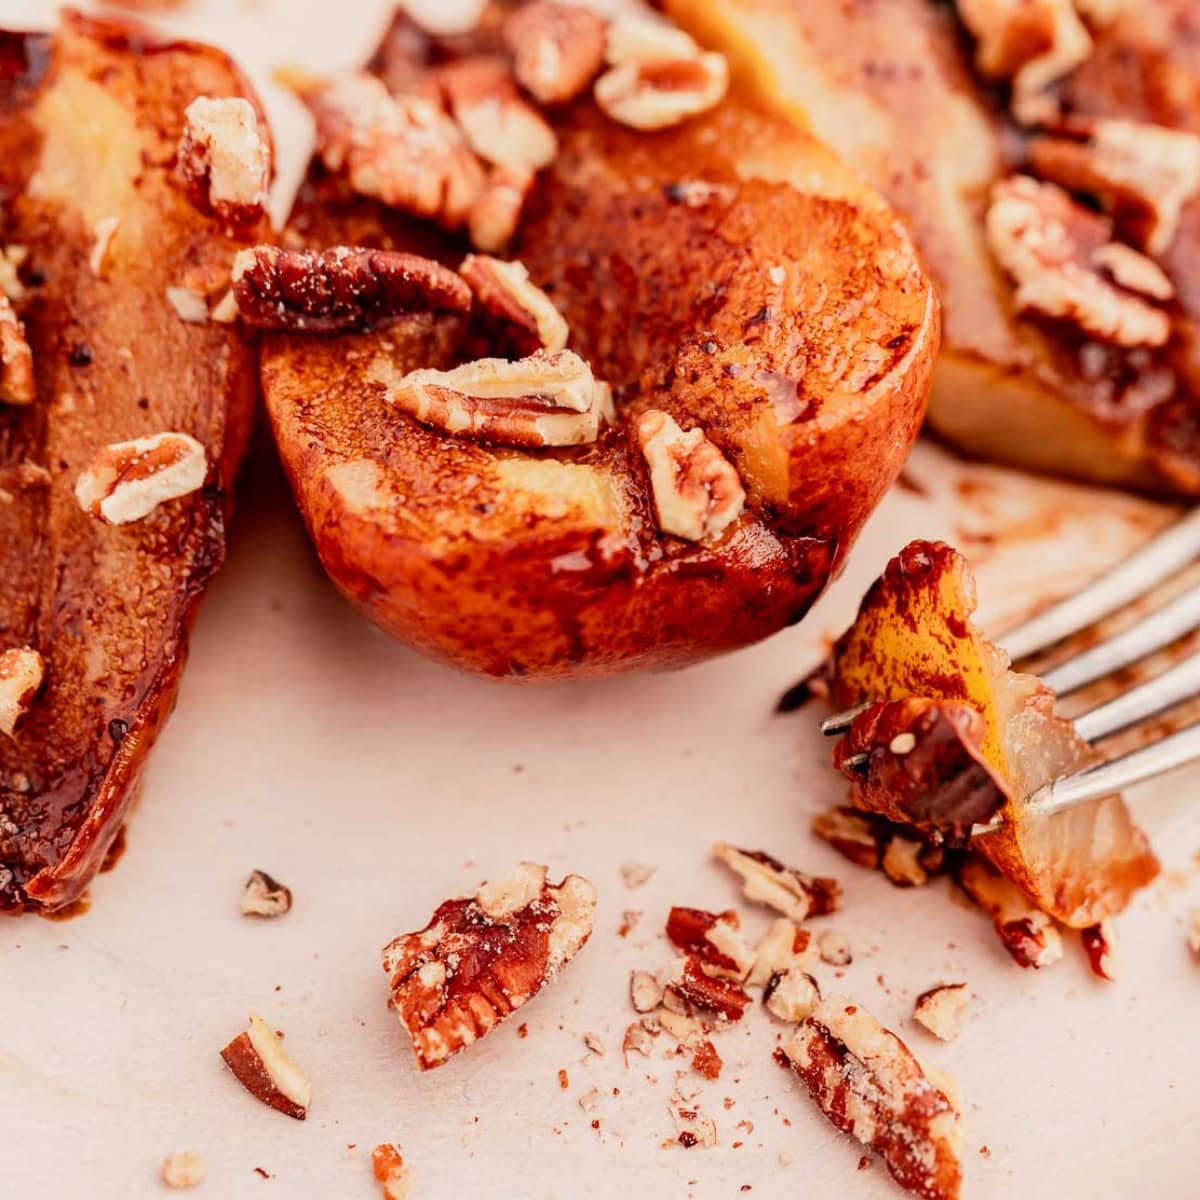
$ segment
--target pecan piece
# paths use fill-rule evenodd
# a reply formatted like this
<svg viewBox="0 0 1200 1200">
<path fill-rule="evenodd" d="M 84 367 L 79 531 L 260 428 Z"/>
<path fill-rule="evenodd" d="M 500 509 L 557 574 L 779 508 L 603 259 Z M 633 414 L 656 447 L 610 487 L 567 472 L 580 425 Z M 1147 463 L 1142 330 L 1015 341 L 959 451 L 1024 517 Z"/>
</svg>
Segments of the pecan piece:
<svg viewBox="0 0 1200 1200">
<path fill-rule="evenodd" d="M 739 921 L 736 913 L 729 911 L 718 914 L 694 908 L 675 906 L 670 911 L 666 927 L 667 936 L 673 944 L 698 959 L 709 973 L 739 980 L 745 979 L 754 964 L 755 955 L 745 944 L 737 933 Z"/>
<path fill-rule="evenodd" d="M 240 251 L 235 257 L 232 272 L 233 292 L 239 313 L 246 323 L 260 328 L 311 333 L 338 333 L 379 323 L 407 311 L 467 312 L 471 305 L 470 291 L 461 278 L 444 266 L 417 255 L 373 249 L 338 246 L 323 251 L 289 250 L 267 244 Z"/>
<path fill-rule="evenodd" d="M 35 393 L 32 351 L 26 338 L 24 326 L 13 309 L 7 295 L 0 293 L 0 401 L 15 405 L 29 405 L 35 398 Z"/>
<path fill-rule="evenodd" d="M 765 852 L 741 849 L 725 843 L 716 843 L 713 849 L 714 855 L 741 877 L 743 894 L 747 900 L 767 905 L 799 924 L 810 916 L 830 913 L 840 905 L 842 891 L 840 883 L 832 878 L 810 876 L 794 868 L 786 866 Z"/>
<path fill-rule="evenodd" d="M 112 525 L 130 523 L 144 518 L 162 503 L 190 494 L 203 486 L 208 470 L 205 448 L 194 438 L 179 432 L 165 432 L 104 447 L 77 478 L 74 494 L 80 507 L 92 516 Z"/>
<path fill-rule="evenodd" d="M 595 82 L 594 95 L 598 106 L 612 120 L 643 131 L 652 131 L 670 127 L 716 106 L 723 98 L 728 88 L 729 74 L 726 58 L 716 53 L 705 53 L 696 57 L 666 61 L 626 62 L 612 67 Z"/>
<path fill-rule="evenodd" d="M 978 855 L 970 855 L 959 867 L 957 876 L 959 884 L 992 918 L 997 932 L 1010 955 L 1022 967 L 1042 968 L 1059 961 L 1063 953 L 1061 938 L 1058 930 L 1048 915 L 1034 907 L 1021 891 Z"/>
<path fill-rule="evenodd" d="M 478 250 L 489 253 L 499 252 L 511 241 L 517 230 L 526 199 L 533 185 L 535 173 L 528 169 L 494 168 L 488 175 L 482 190 L 468 212 L 467 226 L 471 244 Z"/>
<path fill-rule="evenodd" d="M 192 202 L 201 212 L 213 214 L 231 227 L 242 227 L 254 223 L 263 215 L 270 175 L 270 148 L 260 129 L 256 111 L 249 101 L 237 97 L 217 98 L 202 96 L 194 100 L 185 111 L 185 126 L 179 143 L 176 170 Z"/>
<path fill-rule="evenodd" d="M 391 96 L 380 80 L 365 73 L 300 88 L 301 96 L 314 115 L 319 156 L 330 171 L 344 172 L 352 190 L 426 218 L 436 219 L 449 228 L 461 227 L 484 186 L 484 170 L 454 121 L 431 100 L 417 95 Z"/>
<path fill-rule="evenodd" d="M 832 930 L 825 930 L 819 936 L 817 940 L 818 951 L 822 961 L 835 966 L 844 966 L 852 963 L 852 954 L 849 942 L 845 935 L 838 931 Z"/>
<path fill-rule="evenodd" d="M 848 807 L 836 806 L 819 813 L 813 820 L 812 827 L 814 834 L 824 840 L 851 862 L 869 869 L 879 869 L 886 840 L 883 823 L 878 819 Z"/>
<path fill-rule="evenodd" d="M 636 429 L 640 447 L 648 465 L 658 523 L 663 532 L 694 541 L 717 537 L 741 515 L 745 502 L 745 492 L 735 468 L 699 428 L 684 431 L 668 413 L 650 408 L 638 417 Z"/>
<path fill-rule="evenodd" d="M 711 972 L 710 965 L 695 955 L 688 955 L 672 973 L 666 988 L 667 995 L 673 995 L 688 1004 L 714 1013 L 719 1021 L 733 1022 L 741 1019 L 751 999 L 738 982 L 728 978 L 716 978 Z"/>
<path fill-rule="evenodd" d="M 961 1186 L 961 1113 L 945 1085 L 935 1084 L 903 1041 L 845 996 L 833 995 L 819 1001 L 796 1035 L 776 1056 L 782 1065 L 790 1066 L 805 1084 L 820 1109 L 835 1126 L 879 1153 L 899 1185 L 928 1200 L 957 1200 Z"/>
<path fill-rule="evenodd" d="M 1150 255 L 1161 256 L 1173 242 L 1184 206 L 1200 192 L 1200 137 L 1194 133 L 1120 119 L 1072 117 L 1055 126 L 1055 135 L 1036 138 L 1030 146 L 1030 162 L 1036 173 L 1074 192 L 1085 192 L 1098 199 L 1113 216 L 1119 228 Z"/>
<path fill-rule="evenodd" d="M 411 1175 L 404 1163 L 400 1147 L 392 1142 L 375 1146 L 372 1152 L 372 1168 L 375 1179 L 381 1186 L 383 1200 L 409 1200 L 411 1193 Z"/>
<path fill-rule="evenodd" d="M 311 1103 L 312 1085 L 306 1074 L 285 1052 L 280 1039 L 261 1017 L 251 1013 L 249 1020 L 250 1029 L 240 1034 L 221 1051 L 221 1056 L 239 1081 L 256 1099 L 295 1119 L 305 1120 Z"/>
<path fill-rule="evenodd" d="M 1039 182 L 1027 176 L 1016 176 L 995 184 L 986 220 L 988 240 L 999 263 L 1017 284 L 1017 308 L 1071 323 L 1093 337 L 1123 347 L 1165 345 L 1172 329 L 1168 314 L 1143 298 L 1154 294 L 1130 290 L 1129 256 L 1137 253 L 1126 247 L 1122 282 L 1113 275 L 1106 249 L 1111 243 L 1111 222 L 1073 201 L 1058 185 Z M 1159 279 L 1162 275 L 1149 263 L 1149 277 Z"/>
<path fill-rule="evenodd" d="M 44 681 L 45 673 L 45 663 L 41 654 L 28 646 L 0 651 L 0 732 L 12 738 L 17 725 L 29 710 Z"/>
<path fill-rule="evenodd" d="M 755 949 L 755 960 L 746 982 L 752 986 L 766 987 L 773 976 L 811 964 L 815 954 L 810 933 L 797 927 L 790 919 L 780 917 L 773 922 Z"/>
<path fill-rule="evenodd" d="M 763 998 L 765 1006 L 771 1014 L 784 1021 L 797 1022 L 804 1020 L 810 1015 L 821 997 L 819 985 L 813 976 L 796 968 L 790 968 L 772 975 L 765 986 Z"/>
<path fill-rule="evenodd" d="M 514 362 L 485 358 L 447 371 L 420 369 L 395 380 L 386 367 L 378 367 L 375 376 L 388 387 L 388 400 L 420 422 L 439 428 L 450 434 L 486 442 L 527 447 L 576 445 L 596 441 L 605 395 L 586 363 L 570 350 L 551 355 L 536 354 Z"/>
<path fill-rule="evenodd" d="M 962 1016 L 972 996 L 965 983 L 939 985 L 920 994 L 914 1004 L 913 1018 L 932 1034 L 943 1041 L 952 1041 L 959 1035 Z"/>
<path fill-rule="evenodd" d="M 521 262 L 507 262 L 487 255 L 469 255 L 459 269 L 481 306 L 493 316 L 523 332 L 528 343 L 525 352 L 529 354 L 539 349 L 554 354 L 565 348 L 569 333 L 567 322 L 544 291 L 530 282 L 528 271 Z"/>
<path fill-rule="evenodd" d="M 713 1119 L 702 1111 L 694 1099 L 685 1098 L 676 1091 L 671 1098 L 669 1106 L 676 1125 L 677 1134 L 676 1139 L 679 1144 L 687 1149 L 698 1146 L 710 1148 L 717 1144 L 718 1137 L 716 1125 Z"/>
<path fill-rule="evenodd" d="M 291 910 L 293 899 L 291 889 L 276 880 L 265 872 L 255 869 L 245 884 L 241 904 L 241 910 L 244 915 L 271 918 L 283 915 Z"/>
<path fill-rule="evenodd" d="M 197 1186 L 207 1177 L 207 1165 L 203 1157 L 195 1151 L 180 1151 L 168 1155 L 161 1164 L 160 1177 L 166 1187 L 174 1189 L 185 1189 Z"/>
<path fill-rule="evenodd" d="M 1115 968 L 1115 931 L 1111 921 L 1105 920 L 1080 931 L 1081 943 L 1087 955 L 1092 971 L 1099 977 L 1108 981 L 1114 981 L 1116 977 Z"/>
<path fill-rule="evenodd" d="M 662 1002 L 664 993 L 662 987 L 651 973 L 643 970 L 633 970 L 630 979 L 630 994 L 632 1006 L 636 1012 L 643 1014 L 654 1011 Z"/>
<path fill-rule="evenodd" d="M 602 65 L 605 51 L 605 23 L 599 16 L 585 8 L 539 0 L 518 8 L 504 23 L 503 38 L 513 56 L 514 72 L 518 81 L 540 103 L 549 105 L 565 103 L 575 98 L 587 87 Z"/>
<path fill-rule="evenodd" d="M 395 1009 L 409 1034 L 421 1070 L 435 1068 L 479 1038 L 539 992 L 583 946 L 591 935 L 596 890 L 585 878 L 571 874 L 556 886 L 546 882 L 546 867 L 524 863 L 510 876 L 482 886 L 474 897 L 444 901 L 424 930 L 396 938 L 383 952 L 383 967 L 390 977 L 390 1006 Z"/>
</svg>

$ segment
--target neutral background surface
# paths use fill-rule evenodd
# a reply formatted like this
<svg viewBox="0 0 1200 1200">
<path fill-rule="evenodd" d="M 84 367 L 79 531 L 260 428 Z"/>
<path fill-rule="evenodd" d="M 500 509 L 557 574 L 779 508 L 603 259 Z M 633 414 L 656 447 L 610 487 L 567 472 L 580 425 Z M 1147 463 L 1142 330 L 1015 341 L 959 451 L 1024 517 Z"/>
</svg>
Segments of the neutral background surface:
<svg viewBox="0 0 1200 1200">
<path fill-rule="evenodd" d="M 260 444 L 244 480 L 229 562 L 202 611 L 178 709 L 152 759 L 123 860 L 93 886 L 91 911 L 66 923 L 27 918 L 0 923 L 0 1196 L 129 1200 L 163 1194 L 156 1173 L 165 1153 L 189 1147 L 205 1154 L 211 1171 L 198 1197 L 371 1198 L 370 1147 L 383 1140 L 402 1144 L 418 1198 L 739 1197 L 863 1200 L 900 1195 L 878 1163 L 858 1172 L 859 1147 L 836 1134 L 769 1054 L 785 1030 L 757 1010 L 718 1042 L 727 1069 L 699 1098 L 720 1130 L 717 1149 L 665 1148 L 676 1059 L 620 1061 L 628 969 L 667 961 L 661 925 L 671 903 L 720 908 L 739 902 L 731 881 L 707 859 L 714 838 L 762 848 L 807 869 L 840 875 L 847 891 L 844 911 L 825 921 L 848 934 L 856 959 L 840 979 L 823 967 L 822 986 L 845 990 L 958 1080 L 967 1117 L 967 1196 L 979 1200 L 1167 1200 L 1200 1192 L 1200 1059 L 1195 1036 L 1200 969 L 1186 954 L 1185 922 L 1200 898 L 1197 774 L 1132 794 L 1164 863 L 1164 875 L 1121 922 L 1120 982 L 1093 980 L 1075 945 L 1052 971 L 1024 974 L 1004 956 L 981 915 L 956 902 L 944 884 L 903 892 L 845 862 L 807 833 L 810 815 L 842 794 L 810 710 L 775 717 L 776 696 L 813 664 L 888 556 L 914 535 L 953 539 L 977 564 L 983 623 L 994 630 L 1123 555 L 1168 515 L 1149 503 L 960 464 L 934 447 L 920 447 L 907 476 L 869 526 L 847 575 L 806 623 L 756 648 L 686 672 L 526 691 L 466 678 L 416 657 L 360 620 L 328 584 L 314 559 L 270 452 Z M 589 875 L 601 894 L 595 937 L 557 984 L 506 1026 L 441 1070 L 420 1077 L 386 998 L 378 951 L 394 934 L 422 926 L 437 903 L 524 858 Z M 329 68 L 358 61 L 372 42 L 387 4 L 195 0 L 170 26 L 226 44 L 264 87 L 280 139 L 285 190 L 307 155 L 306 120 L 266 78 L 283 61 Z M 266 1014 L 315 1083 L 314 1107 L 303 1125 L 259 1105 L 230 1078 L 217 1055 L 253 1008 Z M 978 995 L 959 1042 L 942 1046 L 909 1022 L 913 996 L 939 981 L 966 980 Z M 295 889 L 295 910 L 277 923 L 239 916 L 240 884 L 254 866 L 271 871 Z M 4 25 L 47 23 L 53 4 L 0 0 Z M 646 887 L 627 891 L 618 870 L 627 861 L 658 868 Z M 645 912 L 629 939 L 615 935 L 624 909 Z M 589 1030 L 607 1041 L 607 1055 L 588 1055 L 581 1038 Z M 595 1086 L 606 1094 L 594 1113 L 576 1101 Z M 755 937 L 768 917 L 743 908 Z"/>
</svg>

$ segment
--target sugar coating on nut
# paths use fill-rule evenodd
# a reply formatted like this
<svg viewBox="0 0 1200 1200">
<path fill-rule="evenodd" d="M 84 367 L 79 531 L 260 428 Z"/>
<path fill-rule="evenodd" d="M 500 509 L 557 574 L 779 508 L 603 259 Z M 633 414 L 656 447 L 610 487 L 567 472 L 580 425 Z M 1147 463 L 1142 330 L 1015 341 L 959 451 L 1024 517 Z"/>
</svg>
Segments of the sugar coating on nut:
<svg viewBox="0 0 1200 1200">
<path fill-rule="evenodd" d="M 17 725 L 30 709 L 45 677 L 45 663 L 42 654 L 28 646 L 6 649 L 0 653 L 0 733 L 13 738 Z"/>
<path fill-rule="evenodd" d="M 680 1145 L 687 1149 L 699 1146 L 705 1148 L 710 1148 L 717 1145 L 718 1139 L 717 1127 L 713 1118 L 704 1113 L 694 1098 L 682 1096 L 677 1088 L 670 1101 L 669 1106 L 676 1125 L 676 1139 Z"/>
<path fill-rule="evenodd" d="M 32 351 L 27 340 L 23 323 L 17 316 L 7 296 L 0 293 L 0 402 L 16 405 L 27 405 L 32 403 L 35 397 L 34 370 Z"/>
<path fill-rule="evenodd" d="M 961 1150 L 962 1135 L 960 1110 L 949 1090 L 949 1081 L 933 1081 L 904 1042 L 845 996 L 832 995 L 819 1001 L 794 1037 L 776 1056 L 799 1075 L 820 1109 L 835 1126 L 879 1153 L 899 1185 L 929 1200 L 957 1200 L 962 1183 Z"/>
<path fill-rule="evenodd" d="M 189 435 L 173 431 L 105 446 L 77 478 L 74 495 L 83 511 L 110 524 L 119 525 L 143 519 L 163 503 L 190 494 L 203 486 L 208 470 L 207 458 L 203 445 Z"/>
<path fill-rule="evenodd" d="M 729 81 L 728 65 L 722 54 L 704 53 L 697 57 L 667 61 L 628 62 L 612 67 L 595 82 L 594 94 L 597 104 L 610 119 L 639 130 L 650 131 L 668 128 L 714 107 L 725 97 Z"/>
<path fill-rule="evenodd" d="M 204 1181 L 207 1175 L 207 1164 L 203 1156 L 194 1151 L 186 1150 L 170 1154 L 163 1161 L 160 1172 L 161 1180 L 165 1186 L 175 1189 L 184 1189 L 197 1186 Z"/>
<path fill-rule="evenodd" d="M 235 1037 L 221 1052 L 222 1057 L 240 1083 L 259 1101 L 295 1119 L 304 1120 L 311 1103 L 312 1085 L 307 1075 L 287 1054 L 279 1037 L 259 1015 L 250 1014 L 249 1029 Z"/>
<path fill-rule="evenodd" d="M 263 871 L 254 869 L 244 886 L 241 904 L 242 915 L 271 918 L 283 915 L 291 910 L 293 899 L 291 889 Z"/>
<path fill-rule="evenodd" d="M 524 863 L 510 875 L 484 884 L 475 896 L 444 901 L 425 930 L 396 938 L 383 952 L 383 964 L 390 977 L 390 1006 L 396 1010 L 410 1037 L 420 1068 L 434 1068 L 484 1035 L 548 984 L 590 938 L 595 905 L 595 890 L 586 879 L 570 874 L 557 886 L 547 883 L 545 866 Z"/>
<path fill-rule="evenodd" d="M 767 905 L 799 924 L 812 915 L 828 914 L 840 906 L 841 886 L 836 879 L 813 877 L 786 865 L 764 852 L 741 849 L 725 843 L 715 843 L 712 853 L 741 877 L 743 894 L 747 900 Z"/>
<path fill-rule="evenodd" d="M 735 468 L 699 428 L 684 431 L 670 415 L 658 409 L 648 409 L 638 417 L 636 429 L 638 441 L 649 468 L 651 487 L 659 526 L 663 532 L 693 541 L 717 537 L 740 516 L 745 504 L 745 491 Z"/>
<path fill-rule="evenodd" d="M 540 349 L 548 353 L 556 353 L 565 348 L 569 334 L 568 324 L 546 293 L 531 282 L 527 269 L 522 262 L 501 260 L 490 256 L 471 254 L 465 259 L 459 270 L 479 303 L 492 316 L 515 326 L 533 339 L 536 344 L 530 349 Z"/>
<path fill-rule="evenodd" d="M 247 100 L 235 97 L 217 98 L 201 96 L 194 100 L 185 111 L 185 124 L 178 148 L 177 170 L 194 202 L 204 211 L 211 211 L 222 220 L 235 225 L 252 222 L 261 216 L 266 202 L 270 173 L 270 148 L 260 128 L 255 107 Z"/>
<path fill-rule="evenodd" d="M 944 1041 L 953 1041 L 960 1033 L 962 1016 L 971 999 L 971 993 L 965 983 L 939 985 L 922 993 L 915 1000 L 913 1018 L 935 1036 Z"/>
<path fill-rule="evenodd" d="M 664 994 L 664 1005 L 673 999 L 681 1001 L 685 1012 L 677 1015 L 686 1016 L 693 1007 L 712 1013 L 719 1022 L 733 1022 L 741 1019 L 750 1003 L 750 998 L 736 978 L 714 974 L 712 963 L 690 953 L 686 958 L 676 964 L 668 976 Z M 659 1017 L 666 1023 L 665 1014 Z"/>
<path fill-rule="evenodd" d="M 522 87 L 541 103 L 550 105 L 566 103 L 582 93 L 600 69 L 605 54 L 605 22 L 596 14 L 582 6 L 540 1 L 519 6 L 506 20 L 503 30 L 504 41 L 512 54 L 514 72 Z"/>
</svg>

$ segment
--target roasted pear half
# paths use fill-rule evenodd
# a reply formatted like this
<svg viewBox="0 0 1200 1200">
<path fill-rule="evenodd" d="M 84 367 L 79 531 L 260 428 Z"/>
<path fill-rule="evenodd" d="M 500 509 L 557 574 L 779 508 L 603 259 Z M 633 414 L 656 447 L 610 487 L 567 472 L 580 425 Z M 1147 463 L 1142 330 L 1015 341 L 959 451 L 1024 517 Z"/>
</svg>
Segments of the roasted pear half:
<svg viewBox="0 0 1200 1200">
<path fill-rule="evenodd" d="M 265 341 L 261 378 L 281 457 L 322 561 L 335 583 L 379 626 L 422 651 L 486 676 L 535 679 L 577 677 L 683 664 L 753 642 L 801 618 L 847 556 L 861 525 L 898 472 L 922 420 L 939 333 L 938 304 L 905 232 L 878 196 L 861 184 L 822 143 L 736 91 L 710 110 L 670 129 L 648 133 L 611 120 L 589 96 L 549 112 L 558 154 L 538 178 L 506 258 L 520 261 L 569 323 L 571 346 L 614 391 L 616 416 L 588 446 L 532 450 L 468 440 L 422 423 L 386 402 L 387 383 L 417 368 L 446 368 L 482 353 L 462 316 L 407 315 L 375 331 L 330 337 L 277 333 Z M 669 414 L 683 430 L 700 429 L 737 471 L 746 494 L 744 510 L 719 536 L 692 541 L 661 531 L 635 427 L 650 408 Z M 315 162 L 297 203 L 286 241 L 314 248 L 348 245 L 421 252 L 457 267 L 470 246 L 375 201 L 353 196 L 346 179 Z M 419 85 L 425 67 L 490 47 L 471 38 L 443 44 L 400 22 L 374 64 L 383 78 Z"/>
<path fill-rule="evenodd" d="M 203 45 L 159 42 L 132 27 L 68 13 L 54 36 L 0 33 L 0 247 L 4 247 L 6 303 L 22 324 L 32 362 L 33 394 L 0 403 L 0 651 L 25 651 L 42 659 L 41 677 L 10 737 L 0 732 L 0 909 L 59 909 L 76 899 L 101 865 L 125 818 L 142 765 L 173 704 L 197 604 L 223 557 L 230 485 L 246 443 L 255 397 L 255 348 L 232 326 L 207 320 L 207 298 L 220 296 L 236 246 L 216 218 L 196 209 L 174 172 L 187 106 L 198 97 L 251 97 L 246 82 L 223 54 Z M 76 483 L 105 447 L 167 432 L 186 435 L 202 448 L 203 485 L 159 505 L 143 519 L 116 524 L 83 511 Z M 263 237 L 264 220 L 246 227 L 245 236 Z M 184 305 L 185 320 L 167 295 Z"/>
</svg>

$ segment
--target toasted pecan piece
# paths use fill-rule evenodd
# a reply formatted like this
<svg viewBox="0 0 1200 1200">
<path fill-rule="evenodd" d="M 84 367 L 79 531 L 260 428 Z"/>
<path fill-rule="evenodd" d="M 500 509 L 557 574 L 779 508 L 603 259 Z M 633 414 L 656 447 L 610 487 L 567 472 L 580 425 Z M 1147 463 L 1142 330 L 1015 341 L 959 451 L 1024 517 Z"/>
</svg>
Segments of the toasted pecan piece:
<svg viewBox="0 0 1200 1200">
<path fill-rule="evenodd" d="M 237 1035 L 220 1053 L 236 1078 L 257 1100 L 297 1120 L 306 1119 L 312 1096 L 312 1085 L 307 1075 L 284 1051 L 281 1038 L 259 1015 L 251 1014 L 249 1018 L 249 1030 Z"/>
<path fill-rule="evenodd" d="M 738 980 L 744 980 L 754 964 L 755 956 L 738 935 L 739 919 L 733 910 L 718 914 L 690 907 L 675 906 L 670 909 L 666 926 L 666 933 L 671 942 L 700 961 L 711 974 L 725 976 Z"/>
<path fill-rule="evenodd" d="M 438 1066 L 488 1032 L 552 981 L 590 938 L 596 891 L 584 877 L 568 875 L 557 885 L 547 883 L 545 867 L 524 863 L 510 876 L 482 885 L 474 897 L 449 900 L 440 905 L 426 929 L 396 938 L 383 952 L 383 965 L 390 978 L 390 1006 L 396 1010 L 411 1039 L 419 1067 L 424 1070 Z"/>
<path fill-rule="evenodd" d="M 261 222 L 270 178 L 271 154 L 268 140 L 261 131 L 255 106 L 243 98 L 201 96 L 190 103 L 185 112 L 185 127 L 179 143 L 177 170 L 192 200 L 203 212 L 212 212 L 235 229 Z"/>
<path fill-rule="evenodd" d="M 542 104 L 561 104 L 576 98 L 587 86 L 603 64 L 605 51 L 605 23 L 598 15 L 583 7 L 542 0 L 535 0 L 516 9 L 505 21 L 502 35 L 513 56 L 515 74 L 522 86 Z"/>
<path fill-rule="evenodd" d="M 0 732 L 12 739 L 18 724 L 29 710 L 45 678 L 45 661 L 39 652 L 29 646 L 6 649 L 0 653 Z"/>
<path fill-rule="evenodd" d="M 765 904 L 799 924 L 810 916 L 827 914 L 839 908 L 842 894 L 841 884 L 834 878 L 811 876 L 786 865 L 764 852 L 741 849 L 725 843 L 715 843 L 713 854 L 740 877 L 746 899 Z"/>
</svg>

